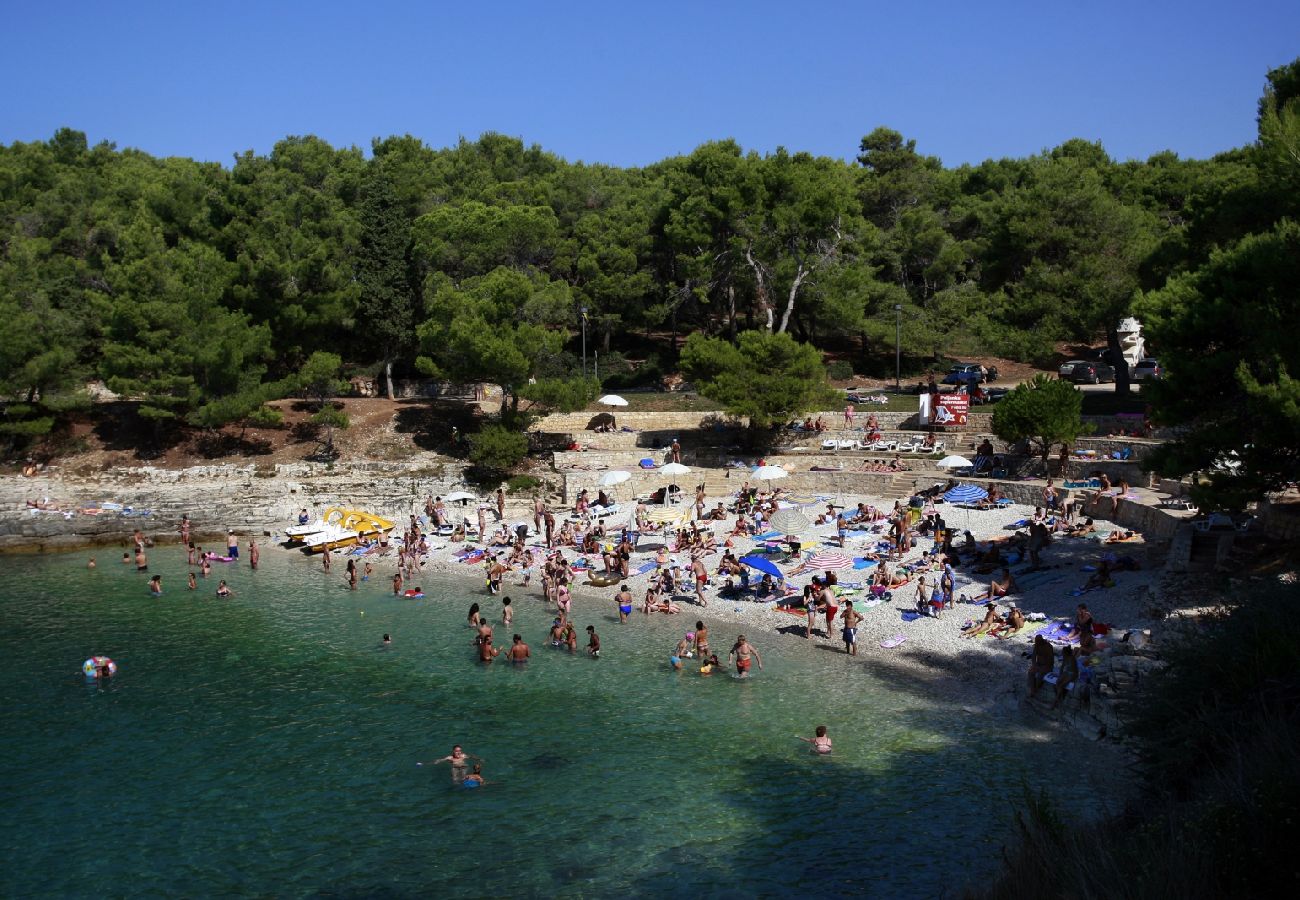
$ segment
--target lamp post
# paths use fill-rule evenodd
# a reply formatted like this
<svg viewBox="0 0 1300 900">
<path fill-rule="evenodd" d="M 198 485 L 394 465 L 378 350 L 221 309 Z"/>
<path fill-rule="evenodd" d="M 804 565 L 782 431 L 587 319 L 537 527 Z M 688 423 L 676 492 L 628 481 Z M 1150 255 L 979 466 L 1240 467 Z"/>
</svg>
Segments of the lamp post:
<svg viewBox="0 0 1300 900">
<path fill-rule="evenodd" d="M 587 307 L 583 306 L 580 311 L 582 330 L 582 370 L 584 379 L 587 373 L 586 333 L 587 317 Z"/>
<path fill-rule="evenodd" d="M 896 313 L 896 393 L 901 393 L 901 314 L 902 308 L 901 304 L 897 304 L 893 307 Z"/>
</svg>

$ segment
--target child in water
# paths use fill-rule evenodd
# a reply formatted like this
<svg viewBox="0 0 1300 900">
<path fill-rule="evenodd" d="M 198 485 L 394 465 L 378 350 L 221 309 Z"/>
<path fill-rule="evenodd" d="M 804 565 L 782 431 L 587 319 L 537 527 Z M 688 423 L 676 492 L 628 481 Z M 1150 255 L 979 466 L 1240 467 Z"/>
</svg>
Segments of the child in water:
<svg viewBox="0 0 1300 900">
<path fill-rule="evenodd" d="M 463 787 L 468 788 L 476 788 L 487 783 L 482 774 L 482 765 L 478 763 L 473 764 L 471 772 L 465 775 L 462 782 Z"/>
<path fill-rule="evenodd" d="M 816 736 L 812 738 L 799 737 L 801 741 L 807 742 L 812 744 L 812 752 L 819 754 L 829 754 L 832 750 L 832 742 L 829 736 L 827 726 L 823 725 L 818 725 L 815 731 Z"/>
</svg>

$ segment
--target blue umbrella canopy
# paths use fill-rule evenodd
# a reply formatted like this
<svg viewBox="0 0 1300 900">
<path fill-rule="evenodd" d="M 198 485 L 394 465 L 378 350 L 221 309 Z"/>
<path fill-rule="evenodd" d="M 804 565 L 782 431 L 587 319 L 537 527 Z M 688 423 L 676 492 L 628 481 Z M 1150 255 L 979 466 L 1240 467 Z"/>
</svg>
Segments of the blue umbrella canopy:
<svg viewBox="0 0 1300 900">
<path fill-rule="evenodd" d="M 784 576 L 780 569 L 772 562 L 765 557 L 752 555 L 740 558 L 739 562 L 754 569 L 777 578 L 783 578 Z"/>
<path fill-rule="evenodd" d="M 988 494 L 986 490 L 974 484 L 960 484 L 943 494 L 944 500 L 949 503 L 956 504 L 972 503 L 987 498 Z"/>
</svg>

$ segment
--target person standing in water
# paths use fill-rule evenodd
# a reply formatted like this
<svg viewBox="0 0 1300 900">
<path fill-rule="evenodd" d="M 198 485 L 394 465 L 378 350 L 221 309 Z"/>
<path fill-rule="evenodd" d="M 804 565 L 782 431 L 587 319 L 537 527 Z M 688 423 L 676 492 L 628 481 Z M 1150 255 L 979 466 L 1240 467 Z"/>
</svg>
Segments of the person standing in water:
<svg viewBox="0 0 1300 900">
<path fill-rule="evenodd" d="M 398 596 L 401 594 L 403 583 L 402 574 L 399 572 L 394 574 L 392 585 L 392 592 L 394 596 Z"/>
<path fill-rule="evenodd" d="M 511 598 L 507 596 L 502 600 L 502 625 L 508 627 L 513 623 L 513 610 Z"/>
<path fill-rule="evenodd" d="M 326 573 L 330 572 L 331 566 L 331 552 L 327 543 L 323 548 L 322 557 L 322 561 L 323 569 Z"/>
<path fill-rule="evenodd" d="M 228 530 L 227 541 L 227 556 L 234 560 L 239 559 L 239 548 L 238 539 L 233 530 Z"/>
<path fill-rule="evenodd" d="M 138 545 L 134 557 L 137 572 L 145 572 L 148 568 L 148 560 L 142 545 Z"/>
<path fill-rule="evenodd" d="M 151 595 L 156 597 L 162 595 L 161 575 L 153 575 L 149 582 L 149 588 Z"/>
<path fill-rule="evenodd" d="M 760 671 L 763 666 L 760 655 L 756 647 L 749 643 L 743 634 L 738 636 L 736 642 L 728 655 L 728 664 L 735 658 L 738 677 L 747 679 L 751 664 L 751 655 L 758 664 Z"/>
<path fill-rule="evenodd" d="M 528 644 L 524 642 L 521 635 L 515 634 L 513 637 L 513 644 L 506 652 L 508 661 L 515 663 L 522 663 L 527 661 L 531 657 L 531 652 Z"/>
<path fill-rule="evenodd" d="M 589 655 L 595 658 L 599 658 L 601 646 L 599 637 L 593 626 L 589 625 L 585 628 L 589 636 L 589 641 L 587 648 Z"/>
<path fill-rule="evenodd" d="M 620 624 L 626 624 L 632 611 L 634 598 L 627 584 L 623 584 L 620 591 L 616 595 L 615 599 L 618 606 Z"/>
<path fill-rule="evenodd" d="M 708 630 L 702 621 L 697 621 L 695 633 L 695 651 L 698 658 L 703 659 L 707 659 L 710 648 Z"/>
<path fill-rule="evenodd" d="M 831 739 L 828 735 L 828 728 L 824 725 L 818 725 L 815 730 L 815 737 L 811 738 L 799 737 L 799 740 L 812 744 L 812 752 L 820 754 L 828 754 L 832 752 L 832 743 Z"/>
<path fill-rule="evenodd" d="M 256 570 L 258 567 L 260 559 L 260 551 L 256 543 L 255 539 L 250 539 L 249 548 L 249 560 L 251 569 Z"/>
</svg>

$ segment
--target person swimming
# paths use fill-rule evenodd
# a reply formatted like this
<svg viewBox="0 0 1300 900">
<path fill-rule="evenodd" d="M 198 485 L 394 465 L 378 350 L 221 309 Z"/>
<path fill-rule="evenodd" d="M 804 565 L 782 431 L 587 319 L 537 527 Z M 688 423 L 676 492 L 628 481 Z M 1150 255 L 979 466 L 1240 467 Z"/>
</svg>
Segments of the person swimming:
<svg viewBox="0 0 1300 900">
<path fill-rule="evenodd" d="M 828 734 L 827 726 L 823 725 L 818 725 L 815 730 L 815 737 L 811 738 L 799 737 L 799 740 L 812 744 L 812 752 L 819 754 L 828 754 L 832 752 L 832 742 Z"/>
</svg>

